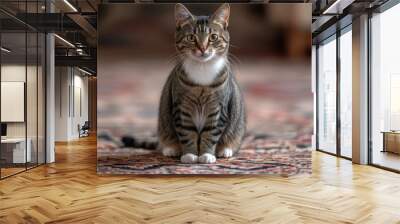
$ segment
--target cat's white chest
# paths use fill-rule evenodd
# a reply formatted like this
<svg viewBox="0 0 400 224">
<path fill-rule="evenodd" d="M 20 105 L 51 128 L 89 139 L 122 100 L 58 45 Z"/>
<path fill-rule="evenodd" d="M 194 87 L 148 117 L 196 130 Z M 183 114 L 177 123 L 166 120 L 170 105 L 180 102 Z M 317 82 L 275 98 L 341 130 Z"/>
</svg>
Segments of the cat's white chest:
<svg viewBox="0 0 400 224">
<path fill-rule="evenodd" d="M 195 83 L 199 85 L 208 85 L 212 84 L 215 79 L 223 68 L 224 68 L 225 64 L 226 63 L 225 58 L 220 57 L 209 61 L 207 62 L 198 62 L 194 60 L 190 59 L 185 60 L 183 64 L 183 68 L 189 79 L 194 83 Z"/>
</svg>

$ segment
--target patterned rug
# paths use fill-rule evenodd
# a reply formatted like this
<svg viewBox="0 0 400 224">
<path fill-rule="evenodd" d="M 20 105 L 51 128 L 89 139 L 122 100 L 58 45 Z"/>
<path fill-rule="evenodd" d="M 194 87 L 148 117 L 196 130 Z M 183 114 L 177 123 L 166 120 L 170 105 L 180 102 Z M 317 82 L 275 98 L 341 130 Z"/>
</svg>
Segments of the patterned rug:
<svg viewBox="0 0 400 224">
<path fill-rule="evenodd" d="M 311 162 L 309 154 L 309 150 L 305 144 L 300 142 L 297 146 L 288 141 L 275 141 L 264 138 L 258 138 L 254 136 L 247 136 L 244 140 L 241 150 L 234 157 L 227 159 L 219 158 L 215 164 L 184 164 L 180 163 L 179 158 L 172 158 L 164 157 L 159 151 L 144 150 L 140 150 L 129 148 L 120 148 L 112 142 L 108 141 L 100 140 L 98 146 L 98 152 L 102 155 L 98 159 L 98 172 L 102 174 L 185 174 L 189 175 L 194 174 L 270 174 L 288 176 L 301 173 L 310 173 Z"/>
<path fill-rule="evenodd" d="M 238 154 L 228 159 L 218 159 L 215 164 L 181 164 L 178 158 L 168 158 L 163 156 L 157 151 L 119 147 L 115 142 L 102 138 L 98 138 L 98 174 L 133 174 L 137 175 L 150 174 L 179 174 L 192 175 L 196 174 L 207 175 L 219 174 L 223 175 L 236 174 L 267 174 L 285 176 L 311 173 L 311 153 L 310 149 L 312 128 L 313 108 L 310 86 L 310 77 L 307 64 L 301 63 L 282 64 L 277 62 L 244 63 L 237 75 L 238 81 L 242 89 L 246 103 L 248 121 L 247 126 L 248 132 Z M 150 65 L 143 63 L 133 64 L 128 65 L 118 65 L 132 68 L 129 72 L 119 71 L 117 67 L 104 67 L 103 72 L 112 74 L 118 71 L 118 80 L 113 76 L 99 76 L 98 81 L 98 128 L 99 134 L 106 133 L 116 140 L 126 135 L 139 136 L 149 136 L 154 135 L 157 123 L 157 109 L 160 90 L 166 76 L 164 71 L 169 69 L 160 66 L 159 71 L 152 69 L 153 73 L 146 70 Z"/>
</svg>

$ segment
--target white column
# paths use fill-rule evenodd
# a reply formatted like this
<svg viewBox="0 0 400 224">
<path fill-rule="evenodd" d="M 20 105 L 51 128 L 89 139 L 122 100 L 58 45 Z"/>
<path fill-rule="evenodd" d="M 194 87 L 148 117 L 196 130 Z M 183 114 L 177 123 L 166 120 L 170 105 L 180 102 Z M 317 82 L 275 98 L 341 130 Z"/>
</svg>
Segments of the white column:
<svg viewBox="0 0 400 224">
<path fill-rule="evenodd" d="M 55 45 L 54 34 L 50 33 L 46 35 L 46 163 L 51 163 L 55 162 L 55 146 L 54 142 L 55 128 Z M 54 12 L 54 7 L 51 1 L 46 1 L 46 12 Z"/>
<path fill-rule="evenodd" d="M 71 95 L 72 87 L 72 67 L 58 66 L 55 70 L 56 75 L 55 80 L 56 85 L 55 92 L 55 141 L 68 141 L 72 139 L 71 134 L 71 126 L 72 120 L 71 122 L 72 117 L 71 110 L 72 99 Z"/>
<path fill-rule="evenodd" d="M 46 39 L 46 44 L 47 50 L 46 55 L 47 65 L 46 70 L 46 88 L 47 86 L 46 93 L 46 116 L 47 114 L 46 121 L 46 146 L 47 144 L 46 153 L 46 163 L 51 163 L 55 161 L 55 147 L 54 143 L 55 123 L 55 51 L 54 34 L 47 34 Z"/>
</svg>

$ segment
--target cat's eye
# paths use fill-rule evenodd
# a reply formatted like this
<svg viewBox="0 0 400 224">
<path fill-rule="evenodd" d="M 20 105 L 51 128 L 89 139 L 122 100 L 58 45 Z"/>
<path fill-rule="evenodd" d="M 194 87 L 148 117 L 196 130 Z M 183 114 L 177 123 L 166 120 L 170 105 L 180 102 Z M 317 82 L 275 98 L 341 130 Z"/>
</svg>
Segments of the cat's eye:
<svg viewBox="0 0 400 224">
<path fill-rule="evenodd" d="M 218 35 L 216 34 L 211 34 L 209 38 L 209 40 L 213 42 L 213 41 L 217 41 L 218 39 Z"/>
<path fill-rule="evenodd" d="M 190 34 L 186 36 L 186 39 L 191 42 L 194 42 L 195 40 L 195 35 L 191 34 Z"/>
</svg>

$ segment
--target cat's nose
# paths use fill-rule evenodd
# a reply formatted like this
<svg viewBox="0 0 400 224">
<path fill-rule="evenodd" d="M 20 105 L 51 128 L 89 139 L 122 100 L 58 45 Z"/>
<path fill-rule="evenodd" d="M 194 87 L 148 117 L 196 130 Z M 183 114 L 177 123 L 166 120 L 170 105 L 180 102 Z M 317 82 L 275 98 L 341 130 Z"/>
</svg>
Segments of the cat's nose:
<svg viewBox="0 0 400 224">
<path fill-rule="evenodd" d="M 199 49 L 201 51 L 202 55 L 204 55 L 206 51 L 207 50 L 205 46 L 200 46 Z"/>
<path fill-rule="evenodd" d="M 198 42 L 198 47 L 199 49 L 202 53 L 203 54 L 205 53 L 208 47 L 208 39 L 206 38 L 200 38 Z"/>
<path fill-rule="evenodd" d="M 209 49 L 200 49 L 200 47 L 198 47 L 194 52 L 196 56 L 201 57 L 208 57 L 210 54 L 211 53 L 207 50 Z"/>
</svg>

